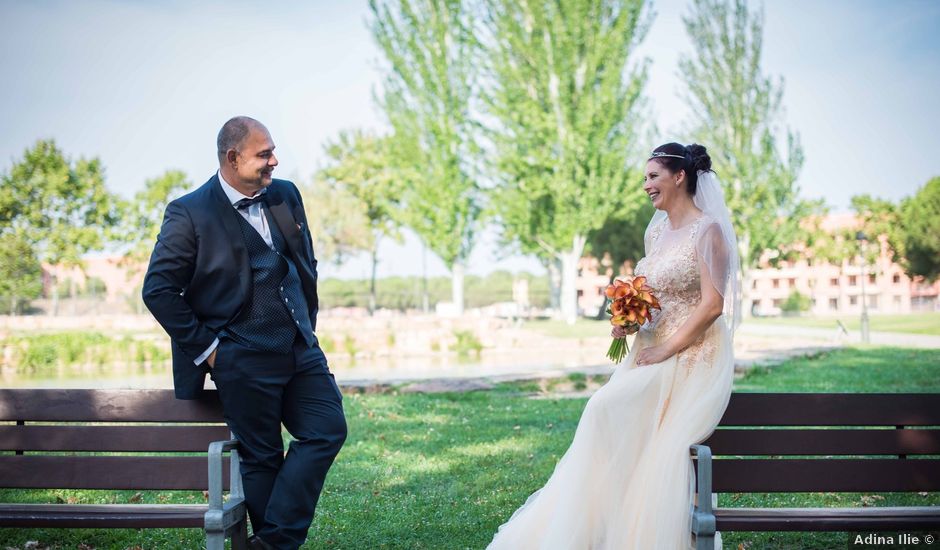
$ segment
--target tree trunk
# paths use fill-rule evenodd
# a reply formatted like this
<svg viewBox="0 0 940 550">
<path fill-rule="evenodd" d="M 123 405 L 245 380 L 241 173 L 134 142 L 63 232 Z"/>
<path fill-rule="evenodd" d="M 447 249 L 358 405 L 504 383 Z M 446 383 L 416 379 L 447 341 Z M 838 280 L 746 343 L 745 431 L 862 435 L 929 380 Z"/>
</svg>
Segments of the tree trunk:
<svg viewBox="0 0 940 550">
<path fill-rule="evenodd" d="M 452 301 L 454 305 L 456 315 L 462 316 L 464 312 L 464 277 L 465 267 L 461 261 L 457 261 L 453 264 L 452 271 Z"/>
<path fill-rule="evenodd" d="M 424 314 L 428 314 L 430 311 L 428 288 L 427 265 L 426 259 L 427 247 L 422 241 L 422 310 Z"/>
<path fill-rule="evenodd" d="M 549 306 L 552 311 L 560 311 L 561 281 L 561 262 L 556 258 L 551 258 L 546 263 L 546 268 L 548 273 L 549 283 Z"/>
<path fill-rule="evenodd" d="M 53 292 L 52 297 L 52 305 L 51 312 L 52 316 L 58 316 L 59 294 L 58 283 L 58 279 L 57 275 L 53 274 L 50 279 L 51 279 L 52 289 Z"/>
<path fill-rule="evenodd" d="M 581 257 L 586 241 L 585 236 L 577 235 L 573 238 L 571 248 L 558 256 L 562 265 L 561 276 L 561 310 L 563 319 L 569 324 L 574 324 L 578 317 L 578 300 L 576 283 L 578 275 L 578 262 Z"/>
<path fill-rule="evenodd" d="M 374 315 L 376 308 L 376 278 L 378 258 L 378 248 L 377 244 L 372 248 L 371 261 L 370 292 L 368 310 L 370 316 Z"/>
<path fill-rule="evenodd" d="M 741 317 L 742 321 L 753 316 L 752 307 L 752 289 L 753 283 L 751 279 L 752 274 L 751 271 L 750 241 L 749 236 L 745 232 L 739 239 L 739 257 L 741 273 Z"/>
</svg>

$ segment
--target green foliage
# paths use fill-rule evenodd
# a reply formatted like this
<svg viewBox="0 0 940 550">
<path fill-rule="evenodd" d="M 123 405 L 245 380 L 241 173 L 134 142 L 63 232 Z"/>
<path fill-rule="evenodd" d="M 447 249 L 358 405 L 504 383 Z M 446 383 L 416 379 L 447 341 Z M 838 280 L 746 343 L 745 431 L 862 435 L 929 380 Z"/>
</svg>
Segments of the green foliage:
<svg viewBox="0 0 940 550">
<path fill-rule="evenodd" d="M 373 311 L 376 306 L 376 293 L 375 284 L 378 259 L 378 247 L 382 237 L 389 237 L 401 242 L 400 227 L 403 221 L 400 206 L 405 187 L 394 171 L 393 149 L 388 138 L 381 138 L 361 132 L 342 132 L 337 141 L 327 144 L 326 149 L 330 164 L 319 173 L 330 184 L 344 190 L 362 204 L 371 232 L 371 238 L 367 249 L 372 256 L 369 311 Z"/>
<path fill-rule="evenodd" d="M 488 0 L 485 23 L 488 36 L 487 65 L 490 87 L 484 91 L 484 103 L 492 122 L 488 136 L 495 150 L 489 163 L 495 184 L 490 210 L 501 227 L 503 242 L 546 259 L 563 259 L 561 306 L 569 316 L 574 315 L 576 262 L 581 256 L 587 235 L 616 213 L 625 220 L 634 220 L 643 202 L 637 163 L 647 140 L 640 132 L 644 101 L 642 97 L 648 62 L 631 63 L 631 58 L 649 26 L 645 0 L 583 0 L 519 2 L 515 0 Z"/>
<path fill-rule="evenodd" d="M 515 278 L 526 278 L 529 282 L 530 305 L 537 308 L 548 308 L 548 284 L 545 277 L 538 277 L 526 273 L 514 275 L 505 271 L 495 271 L 484 277 L 470 275 L 466 277 L 466 305 L 473 308 L 482 307 L 496 303 L 512 301 L 512 283 Z M 422 304 L 422 280 L 418 277 L 389 277 L 376 280 L 376 307 L 384 309 L 390 309 L 402 311 L 420 309 Z M 367 308 L 369 304 L 369 281 L 353 280 L 323 279 L 317 285 L 322 307 L 356 307 Z M 448 299 L 450 282 L 447 278 L 438 277 L 428 279 L 429 304 L 433 308 L 437 303 Z"/>
<path fill-rule="evenodd" d="M 38 298 L 42 291 L 41 266 L 30 244 L 22 235 L 12 232 L 0 232 L 0 313 L 7 314 L 21 314 L 27 309 L 30 300 Z"/>
<path fill-rule="evenodd" d="M 343 344 L 344 350 L 350 357 L 354 359 L 356 355 L 359 351 L 358 344 L 355 337 L 349 334 L 345 334 L 343 340 Z"/>
<path fill-rule="evenodd" d="M 693 113 L 689 132 L 691 139 L 707 147 L 716 172 L 723 182 L 725 196 L 738 239 L 743 271 L 755 267 L 764 250 L 780 250 L 787 245 L 805 240 L 808 235 L 800 223 L 806 217 L 822 210 L 822 201 L 806 201 L 799 198 L 796 181 L 803 162 L 803 153 L 798 134 L 788 129 L 784 155 L 778 146 L 776 123 L 782 112 L 783 81 L 765 77 L 761 69 L 763 13 L 751 13 L 745 0 L 693 0 L 691 13 L 683 19 L 694 51 L 680 60 L 680 73 L 687 86 L 686 98 Z"/>
<path fill-rule="evenodd" d="M 336 349 L 336 343 L 333 337 L 328 334 L 324 334 L 322 335 L 318 335 L 317 338 L 321 349 L 328 355 L 332 354 Z"/>
<path fill-rule="evenodd" d="M 61 366 L 69 366 L 90 364 L 103 365 L 116 361 L 129 363 L 156 362 L 169 360 L 169 350 L 150 340 L 135 339 L 125 335 L 110 336 L 97 332 L 68 331 L 70 332 L 46 333 L 10 336 L 0 341 L 0 349 L 11 348 L 10 365 L 16 369 L 39 370 Z"/>
<path fill-rule="evenodd" d="M 914 196 L 903 201 L 901 208 L 901 219 L 903 251 L 907 264 L 907 270 L 910 275 L 921 275 L 929 281 L 933 281 L 940 277 L 940 177 L 934 177 L 925 184 Z"/>
<path fill-rule="evenodd" d="M 342 188 L 362 203 L 365 208 L 365 213 L 377 241 L 381 237 L 391 237 L 400 241 L 400 213 L 403 182 L 396 177 L 389 138 L 378 137 L 361 131 L 340 133 L 339 137 L 325 146 L 329 165 L 318 174 L 329 183 Z"/>
<path fill-rule="evenodd" d="M 19 159 L 15 161 L 9 171 L 0 176 L 0 183 L 4 191 L 0 196 L 0 234 L 6 235 L 12 233 L 29 244 L 38 260 L 52 264 L 81 265 L 81 255 L 89 251 L 100 249 L 115 236 L 114 230 L 120 218 L 119 202 L 107 190 L 104 183 L 104 168 L 98 159 L 71 161 L 58 149 L 53 140 L 40 140 Z"/>
<path fill-rule="evenodd" d="M 807 311 L 811 308 L 811 298 L 805 295 L 796 290 L 793 290 L 781 306 L 781 311 L 789 313 L 797 313 Z"/>
<path fill-rule="evenodd" d="M 471 117 L 471 104 L 478 80 L 479 46 L 474 35 L 472 12 L 468 0 L 370 0 L 372 32 L 390 68 L 385 79 L 381 105 L 394 131 L 390 140 L 396 167 L 396 177 L 404 186 L 402 218 L 443 261 L 447 267 L 454 270 L 455 297 L 459 299 L 460 271 L 454 267 L 464 265 L 469 256 L 478 227 L 481 199 L 475 165 L 479 152 L 474 136 L 476 123 Z"/>
<path fill-rule="evenodd" d="M 374 239 L 366 213 L 365 205 L 346 190 L 316 177 L 311 183 L 300 187 L 315 251 L 320 259 L 340 264 L 349 256 L 373 249 Z"/>
<path fill-rule="evenodd" d="M 471 331 L 467 330 L 455 330 L 454 335 L 456 342 L 454 348 L 458 355 L 464 357 L 469 356 L 471 353 L 477 356 L 479 356 L 483 348 L 482 344 L 475 334 Z"/>
<path fill-rule="evenodd" d="M 121 226 L 121 236 L 129 248 L 127 259 L 133 265 L 142 265 L 150 256 L 160 229 L 167 204 L 179 197 L 192 187 L 184 172 L 177 170 L 167 170 L 160 176 L 146 180 L 144 188 L 136 193 L 130 201 L 123 204 L 124 213 Z"/>
</svg>

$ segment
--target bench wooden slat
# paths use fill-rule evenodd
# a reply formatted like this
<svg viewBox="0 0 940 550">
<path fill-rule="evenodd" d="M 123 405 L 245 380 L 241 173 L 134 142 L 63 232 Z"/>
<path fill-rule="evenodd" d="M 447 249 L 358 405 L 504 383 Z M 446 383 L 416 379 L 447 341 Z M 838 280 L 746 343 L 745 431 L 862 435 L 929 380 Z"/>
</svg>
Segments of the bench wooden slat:
<svg viewBox="0 0 940 550">
<path fill-rule="evenodd" d="M 831 393 L 827 394 L 811 393 L 734 393 L 720 423 L 724 426 L 841 426 L 853 425 L 866 426 L 940 426 L 940 394 L 898 394 L 876 393 L 867 394 Z"/>
<path fill-rule="evenodd" d="M 864 530 L 921 530 L 940 528 L 940 507 L 871 507 L 869 508 L 786 508 L 782 509 L 764 508 L 715 508 L 717 530 L 738 531 L 841 531 Z"/>
<path fill-rule="evenodd" d="M 746 429 L 717 429 L 704 444 L 710 446 L 714 455 L 918 455 L 940 454 L 940 429 L 866 429 L 850 430 L 828 429 L 821 430 L 787 429 L 750 430 Z"/>
<path fill-rule="evenodd" d="M 111 421 L 128 422 L 218 422 L 222 417 L 221 405 L 215 391 L 207 392 L 202 400 L 176 400 L 172 390 L 97 390 L 65 389 L 0 389 L 0 421 L 94 421 L 107 422 Z"/>
<path fill-rule="evenodd" d="M 229 429 L 225 426 L 155 426 L 149 425 L 127 426 L 38 426 L 30 425 L 20 426 L 0 426 L 0 451 L 86 451 L 171 452 L 207 451 L 210 442 L 230 439 Z"/>
<path fill-rule="evenodd" d="M 112 456 L 28 455 L 0 456 L 0 487 L 24 489 L 63 488 L 88 489 L 206 490 L 207 486 L 207 456 Z M 224 486 L 228 488 L 228 457 L 222 470 L 225 478 Z"/>
<path fill-rule="evenodd" d="M 897 492 L 940 491 L 940 459 L 715 459 L 713 463 L 713 492 Z"/>
<path fill-rule="evenodd" d="M 209 506 L 200 504 L 194 505 L 71 505 L 29 504 L 0 504 L 0 524 L 4 527 L 53 527 L 70 528 L 185 527 L 201 528 L 204 524 L 204 515 Z"/>
</svg>

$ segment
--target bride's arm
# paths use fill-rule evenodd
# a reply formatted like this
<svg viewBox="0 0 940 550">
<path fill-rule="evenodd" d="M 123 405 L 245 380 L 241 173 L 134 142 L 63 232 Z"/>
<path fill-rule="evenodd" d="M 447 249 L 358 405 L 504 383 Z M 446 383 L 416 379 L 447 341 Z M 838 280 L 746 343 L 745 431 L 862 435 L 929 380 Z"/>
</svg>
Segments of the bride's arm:
<svg viewBox="0 0 940 550">
<path fill-rule="evenodd" d="M 727 256 L 724 252 L 724 246 L 720 239 L 720 233 L 710 232 L 705 236 L 707 245 L 711 248 L 709 261 L 699 261 L 702 299 L 689 317 L 666 341 L 659 345 L 650 347 L 640 351 L 637 356 L 637 365 L 654 364 L 663 361 L 685 349 L 703 335 L 706 331 L 722 313 L 724 302 L 724 298 L 713 282 L 713 272 L 709 269 L 709 265 L 712 261 L 718 266 L 717 270 L 727 269 Z"/>
<path fill-rule="evenodd" d="M 724 300 L 722 296 L 711 283 L 704 273 L 702 279 L 702 299 L 689 317 L 676 331 L 673 335 L 660 345 L 647 348 L 640 351 L 637 356 L 637 365 L 654 364 L 665 360 L 681 351 L 697 340 L 713 323 L 722 313 Z"/>
</svg>

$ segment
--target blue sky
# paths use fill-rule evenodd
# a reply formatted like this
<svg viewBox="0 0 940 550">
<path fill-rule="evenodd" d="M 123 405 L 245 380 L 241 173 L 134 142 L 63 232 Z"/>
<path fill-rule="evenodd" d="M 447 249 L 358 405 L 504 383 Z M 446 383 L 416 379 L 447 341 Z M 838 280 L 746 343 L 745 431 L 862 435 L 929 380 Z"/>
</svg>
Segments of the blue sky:
<svg viewBox="0 0 940 550">
<path fill-rule="evenodd" d="M 108 186 L 128 196 L 168 168 L 183 169 L 195 184 L 203 183 L 215 170 L 214 139 L 219 126 L 232 114 L 247 114 L 266 122 L 278 146 L 280 165 L 276 175 L 306 182 L 323 162 L 322 145 L 344 128 L 383 128 L 382 119 L 371 98 L 380 81 L 377 50 L 365 25 L 369 13 L 365 2 L 118 1 L 106 0 L 25 2 L 0 0 L 0 16 L 7 23 L 0 39 L 0 129 L 0 171 L 4 170 L 39 138 L 54 138 L 70 156 L 99 156 L 107 168 Z M 799 182 L 804 197 L 822 198 L 837 211 L 846 211 L 852 194 L 868 193 L 894 200 L 910 195 L 932 176 L 940 175 L 940 103 L 936 98 L 940 90 L 940 2 L 929 0 L 773 0 L 765 2 L 764 71 L 785 78 L 785 123 L 800 133 L 807 159 Z M 652 3 L 657 15 L 638 56 L 651 58 L 651 77 L 646 89 L 661 135 L 649 147 L 674 139 L 688 111 L 679 98 L 678 58 L 691 52 L 680 17 L 688 8 L 686 0 L 663 0 Z M 496 267 L 540 271 L 537 262 L 523 258 L 500 259 L 491 231 L 486 233 L 471 258 L 470 273 L 485 273 Z M 381 274 L 420 274 L 420 246 L 411 235 L 401 247 L 390 243 L 381 249 Z M 364 258 L 340 267 L 323 265 L 324 276 L 359 277 L 369 272 Z M 444 274 L 442 262 L 428 254 L 429 273 Z"/>
</svg>

